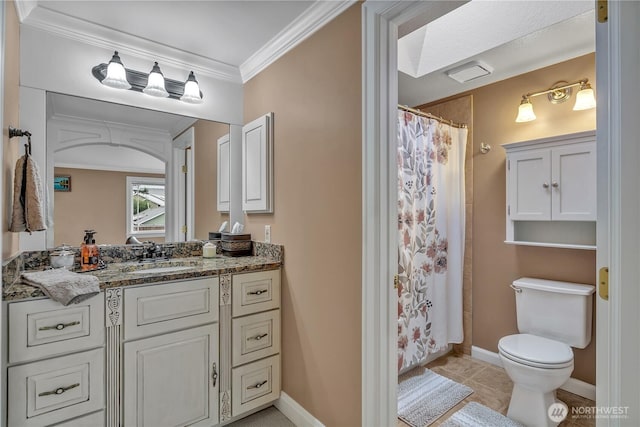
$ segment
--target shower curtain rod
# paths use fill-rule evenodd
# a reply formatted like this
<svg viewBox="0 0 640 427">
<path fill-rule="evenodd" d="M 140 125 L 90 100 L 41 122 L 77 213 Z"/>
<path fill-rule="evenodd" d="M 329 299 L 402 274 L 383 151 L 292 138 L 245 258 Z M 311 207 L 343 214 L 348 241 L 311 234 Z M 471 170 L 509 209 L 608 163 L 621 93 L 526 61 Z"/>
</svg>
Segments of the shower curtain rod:
<svg viewBox="0 0 640 427">
<path fill-rule="evenodd" d="M 421 111 L 416 109 L 410 108 L 410 107 L 398 104 L 398 108 L 405 111 L 410 112 L 414 114 L 429 118 L 448 124 L 453 127 L 458 128 L 467 128 L 467 124 L 459 124 L 447 119 L 427 113 Z"/>
</svg>

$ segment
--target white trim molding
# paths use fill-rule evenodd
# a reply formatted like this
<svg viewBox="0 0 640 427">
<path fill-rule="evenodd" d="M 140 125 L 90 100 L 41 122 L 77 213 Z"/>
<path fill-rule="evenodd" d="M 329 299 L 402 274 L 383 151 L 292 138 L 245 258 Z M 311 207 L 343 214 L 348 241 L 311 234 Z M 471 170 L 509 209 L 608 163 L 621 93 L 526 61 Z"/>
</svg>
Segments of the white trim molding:
<svg viewBox="0 0 640 427">
<path fill-rule="evenodd" d="M 388 2 L 369 0 L 362 5 L 362 138 L 362 228 L 362 390 L 362 426 L 395 425 L 397 416 L 397 294 L 393 288 L 393 277 L 397 270 L 397 182 L 396 145 L 388 143 L 397 139 L 396 129 L 398 94 L 397 42 L 399 25 L 421 15 L 436 19 L 459 6 L 460 2 L 418 2 L 400 1 Z"/>
<path fill-rule="evenodd" d="M 324 427 L 324 425 L 297 402 L 287 394 L 284 392 L 280 392 L 280 398 L 273 405 L 297 427 Z"/>
<path fill-rule="evenodd" d="M 561 389 L 588 399 L 596 401 L 596 386 L 575 378 L 570 378 L 567 382 L 560 387 Z M 472 358 L 486 362 L 499 367 L 502 367 L 502 363 L 500 359 L 499 354 L 476 346 L 472 346 L 472 352 L 471 354 Z"/>
<path fill-rule="evenodd" d="M 239 68 L 243 83 L 249 80 L 296 46 L 344 11 L 357 1 L 353 0 L 341 0 L 339 1 L 316 1 L 291 23 L 242 63 Z"/>
</svg>

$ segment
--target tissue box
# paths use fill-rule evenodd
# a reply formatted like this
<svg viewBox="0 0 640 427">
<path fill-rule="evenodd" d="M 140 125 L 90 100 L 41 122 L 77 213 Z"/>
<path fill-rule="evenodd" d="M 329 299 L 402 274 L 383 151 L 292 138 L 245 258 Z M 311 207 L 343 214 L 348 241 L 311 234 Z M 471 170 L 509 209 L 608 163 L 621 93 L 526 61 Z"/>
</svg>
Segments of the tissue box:
<svg viewBox="0 0 640 427">
<path fill-rule="evenodd" d="M 221 238 L 221 232 L 209 232 L 208 235 L 209 235 L 209 239 L 207 240 L 220 240 Z"/>
</svg>

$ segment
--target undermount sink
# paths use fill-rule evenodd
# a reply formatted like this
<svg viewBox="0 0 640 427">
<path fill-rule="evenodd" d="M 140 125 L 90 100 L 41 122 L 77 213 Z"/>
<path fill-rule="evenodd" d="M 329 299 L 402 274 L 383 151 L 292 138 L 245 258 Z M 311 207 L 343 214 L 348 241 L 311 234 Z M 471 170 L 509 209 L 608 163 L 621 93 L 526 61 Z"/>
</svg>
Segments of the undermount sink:
<svg viewBox="0 0 640 427">
<path fill-rule="evenodd" d="M 131 274 L 147 274 L 170 273 L 185 270 L 191 269 L 195 266 L 168 266 L 166 267 L 162 267 L 148 268 L 131 271 L 128 272 Z"/>
</svg>

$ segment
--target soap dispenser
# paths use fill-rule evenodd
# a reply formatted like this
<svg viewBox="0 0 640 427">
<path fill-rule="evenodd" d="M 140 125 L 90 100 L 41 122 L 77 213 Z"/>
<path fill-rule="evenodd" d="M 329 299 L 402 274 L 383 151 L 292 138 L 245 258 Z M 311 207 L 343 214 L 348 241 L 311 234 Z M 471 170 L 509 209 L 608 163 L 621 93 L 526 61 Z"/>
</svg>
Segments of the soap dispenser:
<svg viewBox="0 0 640 427">
<path fill-rule="evenodd" d="M 85 230 L 85 234 L 81 248 L 81 267 L 82 271 L 88 271 L 97 269 L 99 264 L 99 250 L 95 242 L 94 234 L 97 233 L 93 230 Z"/>
</svg>

